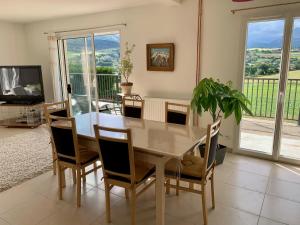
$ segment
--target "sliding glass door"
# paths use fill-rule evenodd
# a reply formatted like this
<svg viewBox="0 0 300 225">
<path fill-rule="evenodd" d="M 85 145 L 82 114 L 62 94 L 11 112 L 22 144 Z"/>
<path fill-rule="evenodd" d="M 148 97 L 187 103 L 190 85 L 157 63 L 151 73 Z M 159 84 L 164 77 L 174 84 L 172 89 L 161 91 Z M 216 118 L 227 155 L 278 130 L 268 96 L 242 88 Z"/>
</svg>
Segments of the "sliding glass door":
<svg viewBox="0 0 300 225">
<path fill-rule="evenodd" d="M 240 138 L 239 147 L 241 152 L 246 152 L 257 155 L 269 157 L 275 159 L 289 160 L 288 157 L 297 162 L 300 158 L 300 126 L 299 122 L 300 92 L 300 65 L 300 20 L 295 18 L 281 18 L 277 19 L 251 21 L 247 23 L 247 34 L 243 88 L 244 94 L 248 97 L 251 102 L 251 108 L 254 116 L 244 115 L 240 127 Z"/>
<path fill-rule="evenodd" d="M 289 54 L 289 69 L 287 75 L 284 101 L 283 122 L 281 136 L 280 153 L 280 157 L 293 159 L 300 160 L 300 18 L 295 18 L 293 21 L 293 25 L 290 49 Z"/>
<path fill-rule="evenodd" d="M 108 111 L 112 108 L 111 105 L 115 97 L 120 90 L 119 86 L 121 79 L 117 72 L 117 68 L 120 56 L 120 36 L 119 32 L 113 32 L 109 33 L 91 33 L 79 36 L 70 36 L 60 39 L 60 58 L 64 69 L 64 78 L 68 92 L 72 114 L 75 115 L 96 111 Z"/>
<path fill-rule="evenodd" d="M 64 53 L 66 62 L 65 64 L 66 68 L 67 82 L 69 86 L 70 100 L 73 115 L 81 114 L 93 111 L 92 110 L 91 100 L 95 97 L 93 83 L 94 68 L 94 63 L 93 49 L 91 40 L 91 36 L 86 36 L 84 37 L 70 38 L 63 40 L 64 46 Z"/>
</svg>

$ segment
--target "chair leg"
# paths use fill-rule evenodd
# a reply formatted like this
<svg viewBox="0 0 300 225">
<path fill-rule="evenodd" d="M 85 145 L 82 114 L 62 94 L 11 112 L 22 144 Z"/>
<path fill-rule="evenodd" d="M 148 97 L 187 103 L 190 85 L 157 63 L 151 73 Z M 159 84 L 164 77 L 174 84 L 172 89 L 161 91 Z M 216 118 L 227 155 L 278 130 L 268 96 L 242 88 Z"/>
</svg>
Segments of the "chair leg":
<svg viewBox="0 0 300 225">
<path fill-rule="evenodd" d="M 94 164 L 94 171 L 96 174 L 97 170 L 97 162 L 94 162 L 93 166 Z"/>
<path fill-rule="evenodd" d="M 77 176 L 76 188 L 77 192 L 77 207 L 80 207 L 81 205 L 81 172 L 79 167 L 78 167 L 76 172 Z"/>
<path fill-rule="evenodd" d="M 214 186 L 214 174 L 212 174 L 211 179 L 211 191 L 212 203 L 212 207 L 214 210 L 215 206 L 215 201 Z"/>
<path fill-rule="evenodd" d="M 170 179 L 167 179 L 166 182 L 166 194 L 170 194 Z"/>
<path fill-rule="evenodd" d="M 72 171 L 73 183 L 76 184 L 76 169 L 74 168 L 72 168 Z"/>
<path fill-rule="evenodd" d="M 107 223 L 111 223 L 111 219 L 110 204 L 110 195 L 109 184 L 105 181 L 104 180 L 105 184 L 105 189 L 106 205 L 106 221 Z"/>
<path fill-rule="evenodd" d="M 129 198 L 129 193 L 128 189 L 125 188 L 125 197 L 127 201 Z"/>
<path fill-rule="evenodd" d="M 136 190 L 134 186 L 131 190 L 131 225 L 136 225 Z"/>
<path fill-rule="evenodd" d="M 203 215 L 204 225 L 207 225 L 207 215 L 206 200 L 206 186 L 205 184 L 201 184 L 202 194 L 202 207 Z"/>
<path fill-rule="evenodd" d="M 178 177 L 176 180 L 176 195 L 179 196 L 179 188 L 180 182 Z"/>
<path fill-rule="evenodd" d="M 57 158 L 54 150 L 52 148 L 52 152 L 53 164 L 53 174 L 56 175 L 57 173 Z"/>
<path fill-rule="evenodd" d="M 58 169 L 57 167 L 58 171 L 58 180 L 59 196 L 59 200 L 62 200 L 62 187 L 63 189 L 62 185 L 63 187 L 62 180 L 62 174 L 63 170 L 60 165 L 59 162 L 57 165 Z"/>
<path fill-rule="evenodd" d="M 86 181 L 85 168 L 82 168 L 82 174 L 83 182 L 87 182 Z"/>
<path fill-rule="evenodd" d="M 65 172 L 66 168 L 62 166 L 60 167 L 61 169 L 60 168 L 61 172 L 61 176 L 62 182 L 62 187 L 65 188 L 66 186 Z"/>
</svg>

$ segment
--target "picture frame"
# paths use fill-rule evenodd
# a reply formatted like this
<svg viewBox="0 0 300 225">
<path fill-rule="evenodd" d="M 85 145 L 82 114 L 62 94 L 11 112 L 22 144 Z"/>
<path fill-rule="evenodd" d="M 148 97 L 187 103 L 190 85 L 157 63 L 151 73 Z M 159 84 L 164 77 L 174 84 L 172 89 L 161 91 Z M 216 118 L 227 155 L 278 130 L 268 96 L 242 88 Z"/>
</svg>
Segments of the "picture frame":
<svg viewBox="0 0 300 225">
<path fill-rule="evenodd" d="M 159 44 L 147 44 L 146 49 L 147 47 L 147 70 L 150 71 L 174 71 L 175 48 L 175 47 L 174 43 L 161 43 Z"/>
</svg>

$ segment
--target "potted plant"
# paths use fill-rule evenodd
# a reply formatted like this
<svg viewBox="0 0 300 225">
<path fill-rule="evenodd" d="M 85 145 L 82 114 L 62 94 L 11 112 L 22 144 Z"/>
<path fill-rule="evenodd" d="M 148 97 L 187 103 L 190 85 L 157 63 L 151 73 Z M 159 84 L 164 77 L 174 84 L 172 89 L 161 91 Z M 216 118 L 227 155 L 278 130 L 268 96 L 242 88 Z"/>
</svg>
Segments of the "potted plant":
<svg viewBox="0 0 300 225">
<path fill-rule="evenodd" d="M 210 78 L 206 78 L 201 80 L 194 90 L 193 93 L 193 98 L 191 104 L 192 109 L 200 115 L 204 112 L 209 112 L 214 123 L 218 118 L 218 117 L 223 115 L 225 119 L 234 113 L 235 121 L 239 125 L 242 118 L 243 111 L 252 116 L 253 115 L 251 111 L 248 107 L 251 103 L 243 93 L 237 90 L 232 88 L 232 82 L 228 82 L 224 84 L 217 80 Z M 216 158 L 217 164 L 221 164 L 225 157 L 226 150 L 226 146 L 218 145 L 218 148 Z M 199 147 L 201 155 L 203 155 L 205 145 L 201 145 Z"/>
<path fill-rule="evenodd" d="M 124 77 L 125 81 L 126 82 L 122 82 L 121 85 L 122 93 L 127 94 L 131 94 L 133 83 L 128 81 L 129 79 L 129 77 L 132 72 L 133 67 L 133 63 L 131 62 L 131 58 L 130 58 L 135 46 L 134 44 L 129 48 L 128 42 L 127 41 L 125 45 L 126 47 L 126 48 L 123 56 L 120 62 L 119 69 L 119 73 Z"/>
</svg>

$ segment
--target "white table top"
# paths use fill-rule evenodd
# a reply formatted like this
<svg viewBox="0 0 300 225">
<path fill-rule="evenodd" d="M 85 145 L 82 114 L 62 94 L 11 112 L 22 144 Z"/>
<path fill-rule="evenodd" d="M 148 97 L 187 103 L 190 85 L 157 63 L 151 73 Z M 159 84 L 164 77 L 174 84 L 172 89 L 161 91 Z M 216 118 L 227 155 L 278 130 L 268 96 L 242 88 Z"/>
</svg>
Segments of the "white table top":
<svg viewBox="0 0 300 225">
<path fill-rule="evenodd" d="M 185 153 L 194 148 L 197 143 L 204 140 L 206 133 L 206 129 L 202 129 L 197 127 L 186 126 L 173 124 L 169 124 L 161 122 L 137 119 L 114 115 L 109 114 L 92 112 L 86 114 L 75 116 L 78 136 L 90 139 L 95 138 L 93 125 L 98 124 L 102 126 L 123 129 L 130 128 L 132 131 L 132 137 L 133 147 L 150 153 L 177 158 L 182 158 Z"/>
</svg>

